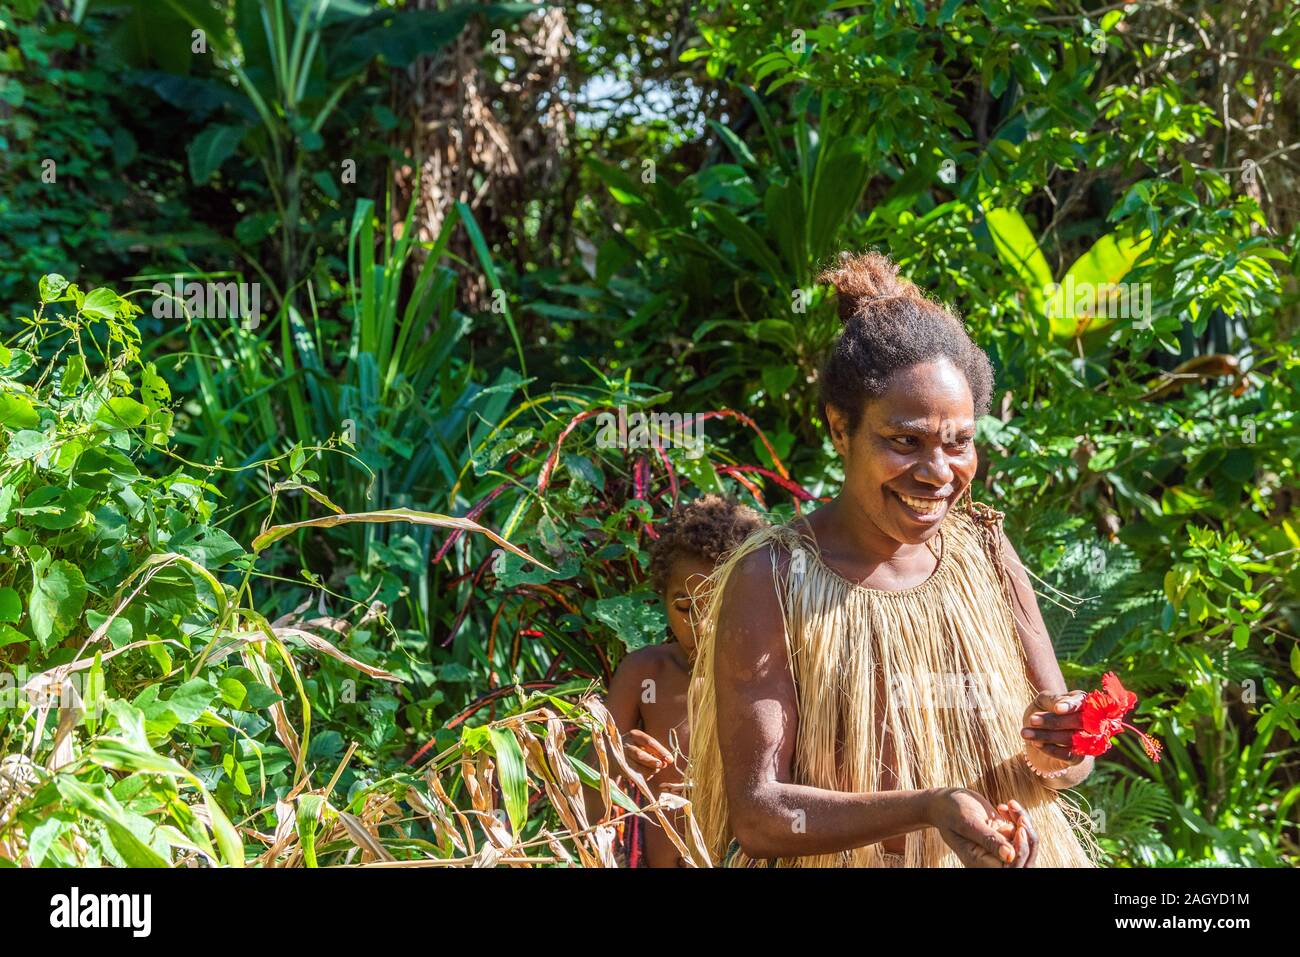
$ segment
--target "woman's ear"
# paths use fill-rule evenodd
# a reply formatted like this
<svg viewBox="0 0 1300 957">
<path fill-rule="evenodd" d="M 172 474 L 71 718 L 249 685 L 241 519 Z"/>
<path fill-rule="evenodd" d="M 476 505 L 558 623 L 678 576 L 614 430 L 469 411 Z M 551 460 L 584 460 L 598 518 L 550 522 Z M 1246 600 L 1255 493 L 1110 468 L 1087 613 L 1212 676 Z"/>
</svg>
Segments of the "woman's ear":
<svg viewBox="0 0 1300 957">
<path fill-rule="evenodd" d="M 825 407 L 825 412 L 833 446 L 842 458 L 847 456 L 850 435 L 848 418 L 840 409 L 828 403 Z"/>
</svg>

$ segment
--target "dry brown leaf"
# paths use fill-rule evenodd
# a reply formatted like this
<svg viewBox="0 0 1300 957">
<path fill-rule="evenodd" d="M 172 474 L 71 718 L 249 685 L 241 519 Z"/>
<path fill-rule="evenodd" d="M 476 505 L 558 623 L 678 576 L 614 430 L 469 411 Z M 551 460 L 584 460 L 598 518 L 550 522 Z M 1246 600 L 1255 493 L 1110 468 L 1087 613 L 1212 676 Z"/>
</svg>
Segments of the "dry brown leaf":
<svg viewBox="0 0 1300 957">
<path fill-rule="evenodd" d="M 394 857 L 384 848 L 377 835 L 371 833 L 358 818 L 350 813 L 340 810 L 336 810 L 338 817 L 351 840 L 366 854 L 373 860 L 386 861 L 395 861 Z"/>
<path fill-rule="evenodd" d="M 615 848 L 617 840 L 617 833 L 614 827 L 607 825 L 596 825 L 593 834 L 593 841 L 597 849 L 600 862 L 604 867 L 615 868 L 619 867 L 615 852 Z"/>
<path fill-rule="evenodd" d="M 268 707 L 272 722 L 277 737 L 289 752 L 296 766 L 300 762 L 301 748 L 300 739 L 290 723 L 284 705 L 282 692 L 271 669 L 264 659 L 249 648 L 241 650 L 241 657 L 245 664 L 258 680 L 272 689 L 280 699 Z"/>
<path fill-rule="evenodd" d="M 400 684 L 403 680 L 386 671 L 359 661 L 343 652 L 328 641 L 306 630 L 295 627 L 272 627 L 273 632 L 279 637 L 300 640 L 313 649 L 332 657 L 369 676 Z"/>
</svg>

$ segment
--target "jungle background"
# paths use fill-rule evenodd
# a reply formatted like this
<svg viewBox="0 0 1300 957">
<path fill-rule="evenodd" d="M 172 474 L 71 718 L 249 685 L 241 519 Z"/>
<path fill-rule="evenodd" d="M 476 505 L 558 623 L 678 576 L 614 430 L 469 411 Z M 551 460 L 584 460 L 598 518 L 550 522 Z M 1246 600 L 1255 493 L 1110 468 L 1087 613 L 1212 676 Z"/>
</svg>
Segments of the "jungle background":
<svg viewBox="0 0 1300 957">
<path fill-rule="evenodd" d="M 1080 791 L 1112 866 L 1293 866 L 1300 854 L 1300 716 L 1297 281 L 1300 166 L 1300 9 L 1285 0 L 1100 4 L 1023 1 L 455 3 L 432 0 L 23 0 L 0 5 L 0 661 L 10 677 L 0 725 L 0 865 L 608 864 L 636 790 L 613 788 L 601 740 L 613 733 L 596 698 L 624 653 L 665 638 L 664 612 L 646 581 L 647 547 L 673 503 L 714 490 L 783 518 L 835 492 L 840 472 L 815 410 L 817 367 L 839 324 L 817 272 L 843 250 L 880 249 L 962 315 L 998 372 L 993 413 L 981 421 L 978 498 L 1006 512 L 1009 536 L 1043 583 L 1041 601 L 1070 687 L 1094 688 L 1109 669 L 1140 695 L 1139 722 L 1167 746 L 1159 765 L 1123 736 Z M 707 451 L 598 447 L 596 414 L 621 407 L 703 417 Z M 152 285 L 180 281 L 259 283 L 261 322 L 192 309 L 162 315 Z M 1053 282 L 1148 287 L 1147 322 L 1060 303 Z M 603 810 L 588 815 L 581 784 L 604 790 Z"/>
</svg>

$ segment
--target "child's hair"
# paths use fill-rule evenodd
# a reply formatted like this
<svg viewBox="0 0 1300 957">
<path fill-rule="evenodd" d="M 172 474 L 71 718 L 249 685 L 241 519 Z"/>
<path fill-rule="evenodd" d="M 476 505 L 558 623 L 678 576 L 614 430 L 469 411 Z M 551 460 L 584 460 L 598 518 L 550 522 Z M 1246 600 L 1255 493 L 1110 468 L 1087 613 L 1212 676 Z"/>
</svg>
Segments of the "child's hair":
<svg viewBox="0 0 1300 957">
<path fill-rule="evenodd" d="M 708 494 L 686 504 L 678 506 L 659 527 L 660 537 L 651 543 L 649 572 L 653 586 L 660 594 L 666 592 L 670 563 L 683 556 L 693 556 L 715 565 L 729 552 L 737 547 L 753 532 L 767 524 L 758 512 L 731 499 L 714 494 Z"/>
<path fill-rule="evenodd" d="M 987 413 L 991 401 L 993 371 L 987 355 L 973 342 L 960 319 L 944 305 L 929 298 L 913 282 L 898 276 L 899 266 L 883 254 L 869 252 L 855 257 L 843 256 L 839 265 L 820 274 L 817 282 L 835 285 L 838 296 L 838 309 L 843 328 L 823 366 L 820 381 L 820 411 L 826 423 L 826 405 L 833 405 L 847 416 L 850 430 L 855 432 L 867 401 L 882 396 L 892 374 L 920 363 L 944 357 L 965 375 L 973 397 L 976 417 Z"/>
</svg>

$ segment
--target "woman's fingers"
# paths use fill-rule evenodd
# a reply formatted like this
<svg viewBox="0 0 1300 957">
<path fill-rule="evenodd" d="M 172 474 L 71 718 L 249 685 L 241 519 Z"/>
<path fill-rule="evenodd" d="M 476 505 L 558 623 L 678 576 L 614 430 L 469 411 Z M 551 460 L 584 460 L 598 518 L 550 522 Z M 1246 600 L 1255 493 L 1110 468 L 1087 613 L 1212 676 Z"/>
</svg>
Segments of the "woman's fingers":
<svg viewBox="0 0 1300 957">
<path fill-rule="evenodd" d="M 998 845 L 984 839 L 974 840 L 961 835 L 956 835 L 956 842 L 961 848 L 958 855 L 964 865 L 970 867 L 1001 868 L 1004 864 L 1005 859 L 998 851 Z M 1015 853 L 1010 850 L 1010 845 L 1005 845 L 1008 853 Z"/>
<path fill-rule="evenodd" d="M 991 844 L 999 861 L 1003 864 L 1011 864 L 1016 858 L 1016 851 L 1014 846 L 1008 839 L 1004 838 L 999 835 L 999 840 Z"/>
<path fill-rule="evenodd" d="M 1040 743 L 1048 743 L 1060 745 L 1067 748 L 1071 745 L 1073 738 L 1073 731 L 1059 731 L 1031 728 L 1023 728 L 1022 735 L 1025 739 Z"/>
<path fill-rule="evenodd" d="M 1050 692 L 1041 692 L 1036 697 L 1031 707 L 1036 711 L 1055 713 L 1055 706 L 1058 696 Z"/>
<path fill-rule="evenodd" d="M 1073 691 L 1062 694 L 1043 692 L 1038 694 L 1031 706 L 1032 710 L 1058 715 L 1071 713 L 1079 710 L 1087 693 L 1083 691 Z"/>
<path fill-rule="evenodd" d="M 1036 860 L 1039 844 L 1037 833 L 1028 814 L 1023 814 L 1022 819 L 1027 834 L 1030 849 L 1028 857 L 1025 863 L 1026 867 L 1034 866 Z"/>
<path fill-rule="evenodd" d="M 1015 859 L 1010 866 L 1020 868 L 1028 866 L 1031 850 L 1030 842 L 1026 829 L 1023 825 L 1017 825 L 1012 841 L 1015 851 Z"/>
<path fill-rule="evenodd" d="M 1033 866 L 1036 859 L 1038 847 L 1038 837 L 1029 815 L 1019 803 L 1013 799 L 1009 803 L 1010 811 L 1017 823 L 1017 866 L 1028 867 Z"/>
<path fill-rule="evenodd" d="M 1010 840 L 1014 834 L 1015 830 L 1015 824 L 1011 817 L 1009 806 L 1006 804 L 998 804 L 997 809 L 1001 816 L 996 818 L 991 818 L 988 823 L 992 827 L 1004 837 Z"/>
<path fill-rule="evenodd" d="M 1015 868 L 1024 866 L 1023 862 L 1029 855 L 1023 828 L 1019 823 L 1008 820 L 1011 830 L 1008 841 L 1012 849 L 1012 855 L 1008 861 L 1006 854 L 1001 855 L 1001 867 L 1006 868 Z M 999 810 L 1010 818 L 1015 818 L 1014 813 L 1005 805 L 999 805 Z"/>
<path fill-rule="evenodd" d="M 1003 867 L 1027 867 L 1032 865 L 1035 859 L 1037 850 L 1037 836 L 1027 813 L 1019 802 L 1013 799 L 997 806 L 999 814 L 1003 815 L 1007 823 L 1012 824 L 1013 830 L 1010 841 L 1015 855 L 1013 861 L 1002 863 Z"/>
<path fill-rule="evenodd" d="M 1062 761 L 1077 764 L 1083 760 L 1084 756 L 1076 753 L 1070 747 L 1046 742 L 1032 741 L 1032 746 L 1040 749 L 1044 754 Z"/>
<path fill-rule="evenodd" d="M 956 829 L 940 828 L 944 842 L 952 849 L 965 867 L 1001 868 L 1014 859 L 1015 851 L 1009 841 L 1002 836 L 996 828 L 994 817 L 985 822 L 966 819 L 957 823 Z"/>
<path fill-rule="evenodd" d="M 1010 863 L 1015 858 L 1015 850 L 1010 840 L 1010 836 L 1014 834 L 1014 823 L 1003 818 L 990 818 L 985 824 L 985 828 L 976 833 L 977 843 L 998 861 L 998 865 Z M 1010 824 L 1010 834 L 1003 830 Z"/>
<path fill-rule="evenodd" d="M 1059 715 L 1080 711 L 1087 693 L 1082 691 L 1073 691 L 1056 697 L 1054 701 L 1054 707 L 1050 709 Z"/>
<path fill-rule="evenodd" d="M 1047 730 L 1066 731 L 1083 730 L 1082 714 L 1076 711 L 1065 714 L 1057 714 L 1046 712 L 1034 712 L 1030 714 L 1027 724 L 1030 728 Z"/>
</svg>

